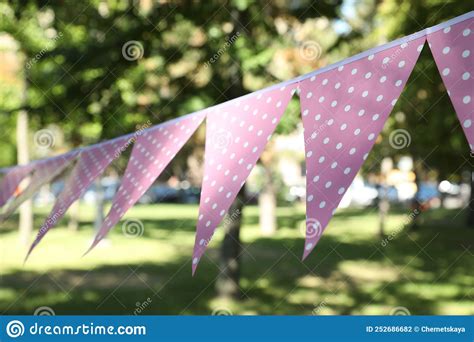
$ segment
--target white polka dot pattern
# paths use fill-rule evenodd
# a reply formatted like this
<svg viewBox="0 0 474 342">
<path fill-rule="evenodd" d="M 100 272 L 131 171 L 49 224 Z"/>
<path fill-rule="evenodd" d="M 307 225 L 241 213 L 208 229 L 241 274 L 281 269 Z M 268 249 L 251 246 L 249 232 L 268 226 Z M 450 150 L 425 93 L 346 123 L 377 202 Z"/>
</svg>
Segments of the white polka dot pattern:
<svg viewBox="0 0 474 342">
<path fill-rule="evenodd" d="M 130 141 L 127 137 L 123 137 L 92 146 L 81 151 L 77 162 L 65 183 L 63 191 L 59 195 L 51 212 L 41 227 L 36 238 L 30 247 L 25 260 L 46 234 L 64 215 L 66 211 L 89 187 L 96 178 L 100 176 L 113 160 L 119 157 L 121 153 L 125 150 Z"/>
<path fill-rule="evenodd" d="M 307 171 L 307 212 L 306 239 L 303 258 L 307 257 L 316 245 L 342 197 L 366 158 L 404 86 L 423 47 L 426 37 L 421 37 L 385 50 L 379 50 L 367 57 L 349 61 L 335 69 L 325 70 L 298 83 L 304 129 Z M 279 121 L 295 90 L 294 85 L 266 90 L 216 106 L 212 109 L 189 115 L 154 127 L 139 134 L 121 184 L 106 218 L 89 251 L 103 238 L 125 213 L 147 190 L 206 117 L 208 125 L 206 136 L 205 166 L 195 244 L 192 262 L 193 274 L 215 230 L 246 180 Z M 101 145 L 71 152 L 67 154 L 8 169 L 0 184 L 0 207 L 8 203 L 0 220 L 5 219 L 24 201 L 29 198 L 42 186 L 56 177 L 81 154 L 80 160 L 72 172 L 50 215 L 43 225 L 29 253 L 71 205 L 120 153 L 128 142 L 126 136 Z M 438 67 L 472 151 L 474 151 L 474 86 L 473 37 L 474 21 L 472 15 L 468 19 L 428 34 L 424 31 Z M 15 197 L 14 193 L 22 181 L 28 177 L 30 183 Z M 292 79 L 287 84 L 298 82 Z"/>
<path fill-rule="evenodd" d="M 198 112 L 173 120 L 164 123 L 147 130 L 138 136 L 135 143 L 125 172 L 122 178 L 122 182 L 113 200 L 112 206 L 104 221 L 91 246 L 88 251 L 89 251 L 99 243 L 126 212 L 130 208 L 131 208 L 153 183 L 192 135 L 202 122 L 205 116 L 205 112 Z"/>
<path fill-rule="evenodd" d="M 471 151 L 474 151 L 474 18 L 472 18 L 451 26 L 449 30 L 442 30 L 429 34 L 427 38 L 437 66 L 447 90 L 468 141 Z"/>
<path fill-rule="evenodd" d="M 74 161 L 78 154 L 78 151 L 73 151 L 66 154 L 55 157 L 37 161 L 32 163 L 33 168 L 33 172 L 30 178 L 30 180 L 27 186 L 14 200 L 9 203 L 1 217 L 3 219 L 7 218 L 25 201 L 33 196 L 43 185 L 48 183 L 61 173 L 68 165 Z"/>
<path fill-rule="evenodd" d="M 195 246 L 194 247 L 192 268 L 194 273 L 207 245 L 200 241 L 210 241 L 211 237 L 243 185 L 275 129 L 295 90 L 293 86 L 276 88 L 250 95 L 243 98 L 234 100 L 214 108 L 207 116 L 207 124 L 205 154 L 204 176 L 202 184 L 201 196 Z"/>
<path fill-rule="evenodd" d="M 303 259 L 312 251 L 342 198 L 360 168 L 373 145 L 402 90 L 413 68 L 420 53 L 417 48 L 424 45 L 425 37 L 378 52 L 366 58 L 357 60 L 338 69 L 333 69 L 316 76 L 315 80 L 308 79 L 301 82 L 301 112 L 308 112 L 307 116 L 302 116 L 305 140 L 307 176 L 307 226 Z M 321 84 L 321 79 L 330 79 L 326 86 Z M 306 97 L 308 93 L 317 94 L 311 98 Z M 334 84 L 341 84 L 336 91 Z M 324 97 L 324 101 L 318 100 Z"/>
</svg>

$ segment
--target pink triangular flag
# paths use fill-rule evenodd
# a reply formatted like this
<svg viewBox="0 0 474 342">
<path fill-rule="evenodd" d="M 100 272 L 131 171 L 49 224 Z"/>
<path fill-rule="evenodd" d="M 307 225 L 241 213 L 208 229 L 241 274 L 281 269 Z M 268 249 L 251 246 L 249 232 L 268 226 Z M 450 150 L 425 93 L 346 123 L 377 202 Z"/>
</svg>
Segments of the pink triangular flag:
<svg viewBox="0 0 474 342">
<path fill-rule="evenodd" d="M 161 124 L 145 131 L 138 137 L 136 141 L 119 189 L 113 200 L 112 206 L 100 229 L 87 253 L 101 241 L 126 212 L 130 208 L 135 204 L 138 200 L 147 190 L 197 129 L 203 120 L 205 116 L 204 112 L 198 112 L 173 120 Z"/>
<path fill-rule="evenodd" d="M 215 230 L 239 192 L 275 129 L 294 92 L 294 87 L 288 86 L 259 92 L 228 102 L 216 107 L 207 115 L 204 175 L 202 186 L 199 213 L 192 265 L 193 274 Z"/>
<path fill-rule="evenodd" d="M 31 174 L 34 169 L 34 163 L 28 163 L 30 164 L 17 166 L 9 170 L 4 177 L 0 185 L 0 207 L 2 207 L 13 195 L 15 191 L 23 179 L 24 179 L 30 174 Z"/>
<path fill-rule="evenodd" d="M 78 161 L 68 177 L 63 190 L 58 197 L 54 206 L 51 212 L 41 227 L 25 258 L 25 261 L 35 247 L 49 230 L 62 218 L 69 207 L 87 190 L 94 180 L 102 174 L 112 161 L 119 157 L 122 152 L 126 149 L 132 138 L 125 136 L 83 149 L 80 153 Z"/>
<path fill-rule="evenodd" d="M 425 41 L 424 37 L 379 51 L 349 63 L 311 77 L 300 83 L 301 91 L 300 98 L 305 141 L 307 177 L 307 205 L 306 238 L 303 259 L 312 251 L 342 198 L 366 158 L 410 75 Z"/>
<path fill-rule="evenodd" d="M 458 23 L 444 28 L 433 33 L 428 34 L 428 42 L 438 68 L 454 107 L 470 146 L 471 151 L 474 151 L 474 17 Z"/>
<path fill-rule="evenodd" d="M 25 189 L 12 201 L 8 204 L 0 217 L 0 220 L 4 220 L 10 216 L 22 203 L 34 195 L 38 191 L 40 187 L 54 179 L 57 176 L 76 158 L 78 151 L 73 151 L 66 154 L 47 159 L 34 162 L 34 172 L 33 172 L 29 183 Z"/>
</svg>

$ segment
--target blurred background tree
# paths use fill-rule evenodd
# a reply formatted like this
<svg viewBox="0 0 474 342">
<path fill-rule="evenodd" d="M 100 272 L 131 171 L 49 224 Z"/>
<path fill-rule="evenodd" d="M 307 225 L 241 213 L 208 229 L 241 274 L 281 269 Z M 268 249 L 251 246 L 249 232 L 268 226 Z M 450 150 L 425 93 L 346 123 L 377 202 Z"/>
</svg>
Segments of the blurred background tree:
<svg viewBox="0 0 474 342">
<path fill-rule="evenodd" d="M 472 189 L 474 178 L 474 159 L 468 155 L 469 147 L 427 43 L 424 48 L 406 87 L 392 112 L 368 160 L 363 167 L 365 172 L 378 170 L 383 156 L 398 160 L 405 155 L 413 158 L 418 182 L 436 179 L 447 179 L 454 182 L 470 181 Z M 330 54 L 338 59 L 393 40 L 424 29 L 473 10 L 474 4 L 467 2 L 454 1 L 424 0 L 415 2 L 400 0 L 362 0 L 364 1 L 347 1 L 343 14 L 346 22 L 351 27 L 348 34 L 340 37 Z M 389 135 L 396 129 L 405 129 L 402 139 L 407 139 L 406 144 L 400 148 L 394 148 Z M 470 209 L 467 220 L 474 226 L 474 192 L 471 191 Z M 421 205 L 416 201 L 415 206 Z"/>
<path fill-rule="evenodd" d="M 378 0 L 274 1 L 265 4 L 255 0 L 216 1 L 212 2 L 131 0 L 127 1 L 10 0 L 0 3 L 0 27 L 3 59 L 1 80 L 9 86 L 0 87 L 0 122 L 5 128 L 0 135 L 0 141 L 5 148 L 0 157 L 0 163 L 4 165 L 15 164 L 21 147 L 16 142 L 15 126 L 22 113 L 28 115 L 29 131 L 18 135 L 28 137 L 33 158 L 41 157 L 31 144 L 33 133 L 45 127 L 58 127 L 60 131 L 55 137 L 59 141 L 49 153 L 53 154 L 134 131 L 149 120 L 154 124 L 213 105 L 278 82 L 300 75 L 388 41 L 423 29 L 473 9 L 473 4 L 463 1 L 424 0 L 420 1 Z M 437 178 L 458 181 L 472 169 L 472 160 L 466 153 L 468 147 L 429 50 L 426 46 L 408 84 L 364 168 L 366 172 L 378 172 L 381 156 L 389 156 L 396 160 L 406 155 L 413 156 L 420 178 Z M 226 232 L 222 252 L 222 278 L 217 282 L 219 293 L 229 296 L 238 296 L 240 241 L 240 215 L 246 199 L 243 191 L 229 212 L 240 214 L 223 228 Z M 260 161 L 265 176 L 260 188 L 261 211 L 259 216 L 264 234 L 271 235 L 276 231 L 276 190 L 274 168 L 276 156 L 270 143 Z M 199 185 L 205 132 L 201 129 L 185 147 L 171 167 L 173 174 L 192 179 Z M 277 129 L 277 134 L 287 134 L 299 130 L 299 108 L 296 99 L 290 106 Z M 399 151 L 389 144 L 389 136 L 395 127 L 409 131 L 412 143 Z M 122 158 L 116 165 L 120 174 L 125 166 L 126 158 Z M 441 137 L 433 144 L 433 137 Z"/>
<path fill-rule="evenodd" d="M 323 52 L 337 37 L 329 22 L 336 17 L 342 0 L 323 1 L 314 6 L 310 0 L 293 3 L 277 1 L 262 5 L 259 1 L 240 0 L 200 4 L 196 2 L 110 1 L 32 1 L 9 1 L 1 5 L 1 30 L 13 39 L 21 61 L 19 71 L 24 82 L 19 82 L 25 91 L 25 97 L 10 89 L 3 96 L 10 99 L 2 104 L 2 111 L 13 114 L 28 112 L 33 131 L 57 122 L 60 126 L 67 143 L 58 146 L 61 150 L 95 142 L 132 131 L 148 120 L 154 123 L 160 122 L 237 97 L 271 84 L 312 70 L 326 63 L 321 57 Z M 225 295 L 238 296 L 238 284 L 240 245 L 240 220 L 234 217 L 226 229 L 222 254 L 223 277 L 218 283 L 219 291 Z M 262 188 L 264 202 L 261 213 L 264 230 L 272 234 L 276 228 L 276 190 L 271 177 L 266 177 L 267 181 Z M 174 162 L 173 170 L 180 169 L 184 175 L 187 161 L 194 156 L 201 160 L 203 151 L 203 134 L 197 134 L 195 144 L 187 144 L 181 158 Z M 288 133 L 296 128 L 299 114 L 294 103 L 292 109 L 279 126 L 278 133 Z M 229 212 L 241 214 L 246 199 L 243 190 Z M 262 161 L 267 174 L 272 174 L 273 158 L 270 147 Z M 14 164 L 15 158 L 12 150 L 5 162 Z M 15 146 L 8 135 L 2 139 L 10 140 L 8 146 Z M 309 44 L 304 45 L 309 38 L 316 39 Z"/>
</svg>

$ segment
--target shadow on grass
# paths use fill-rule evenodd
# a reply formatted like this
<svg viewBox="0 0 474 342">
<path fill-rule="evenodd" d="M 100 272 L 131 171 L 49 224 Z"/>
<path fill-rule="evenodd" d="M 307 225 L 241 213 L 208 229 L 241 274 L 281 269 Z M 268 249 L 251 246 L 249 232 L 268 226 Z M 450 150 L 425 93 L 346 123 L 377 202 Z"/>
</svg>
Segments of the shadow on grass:
<svg viewBox="0 0 474 342">
<path fill-rule="evenodd" d="M 472 306 L 472 271 L 474 264 L 472 249 L 474 233 L 472 229 L 453 225 L 431 224 L 428 217 L 422 228 L 415 232 L 405 229 L 385 244 L 375 237 L 354 243 L 338 235 L 325 235 L 309 258 L 302 264 L 301 259 L 304 238 L 296 236 L 291 238 L 259 238 L 244 246 L 242 261 L 242 300 L 231 305 L 235 314 L 321 314 L 326 312 L 341 314 L 367 313 L 367 308 L 375 307 L 387 315 L 392 307 L 402 306 L 408 308 L 412 314 L 434 314 L 442 312 L 442 305 Z M 40 306 L 50 306 L 58 315 L 71 314 L 211 314 L 215 305 L 214 285 L 219 272 L 217 250 L 211 248 L 202 260 L 195 278 L 191 276 L 190 255 L 182 255 L 168 262 L 114 265 L 100 265 L 90 270 L 61 269 L 43 273 L 16 271 L 3 275 L 0 290 L 0 311 L 4 314 L 31 314 Z M 146 238 L 152 237 L 154 230 L 171 238 L 179 223 L 179 229 L 194 232 L 195 220 L 144 220 Z M 305 217 L 301 214 L 279 216 L 279 226 L 293 227 Z M 244 224 L 254 223 L 255 217 L 248 215 Z M 350 215 L 338 215 L 341 222 Z"/>
</svg>

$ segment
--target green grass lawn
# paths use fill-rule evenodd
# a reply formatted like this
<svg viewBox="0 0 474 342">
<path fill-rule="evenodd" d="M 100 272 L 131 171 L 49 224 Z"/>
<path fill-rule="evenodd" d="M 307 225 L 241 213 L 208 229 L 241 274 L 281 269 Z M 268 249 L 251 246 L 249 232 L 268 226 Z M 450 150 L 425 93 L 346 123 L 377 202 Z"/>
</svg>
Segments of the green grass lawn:
<svg viewBox="0 0 474 342">
<path fill-rule="evenodd" d="M 10 219 L 0 230 L 1 261 L 0 310 L 3 314 L 32 314 L 37 307 L 48 306 L 58 314 L 137 314 L 139 306 L 142 314 L 210 314 L 216 310 L 238 314 L 289 314 L 294 315 L 323 314 L 389 314 L 395 307 L 404 307 L 413 314 L 473 314 L 474 258 L 472 252 L 474 230 L 463 225 L 465 212 L 438 210 L 421 214 L 422 226 L 415 232 L 403 226 L 411 212 L 407 209 L 392 213 L 388 220 L 387 234 L 393 233 L 393 238 L 384 245 L 377 234 L 378 216 L 374 209 L 338 211 L 312 255 L 302 264 L 304 207 L 278 208 L 278 232 L 273 237 L 262 237 L 258 225 L 258 208 L 248 206 L 244 212 L 242 268 L 242 301 L 216 299 L 214 284 L 219 272 L 218 254 L 223 235 L 219 228 L 195 276 L 191 277 L 191 257 L 198 206 L 162 204 L 150 206 L 135 206 L 125 217 L 143 221 L 144 233 L 140 238 L 128 238 L 122 233 L 121 224 L 116 226 L 107 240 L 85 257 L 81 257 L 89 245 L 93 236 L 91 208 L 82 207 L 80 229 L 76 232 L 66 230 L 64 221 L 47 235 L 26 264 L 22 264 L 27 247 L 19 245 L 16 218 Z M 40 226 L 48 210 L 42 209 L 35 217 L 36 228 Z"/>
</svg>

